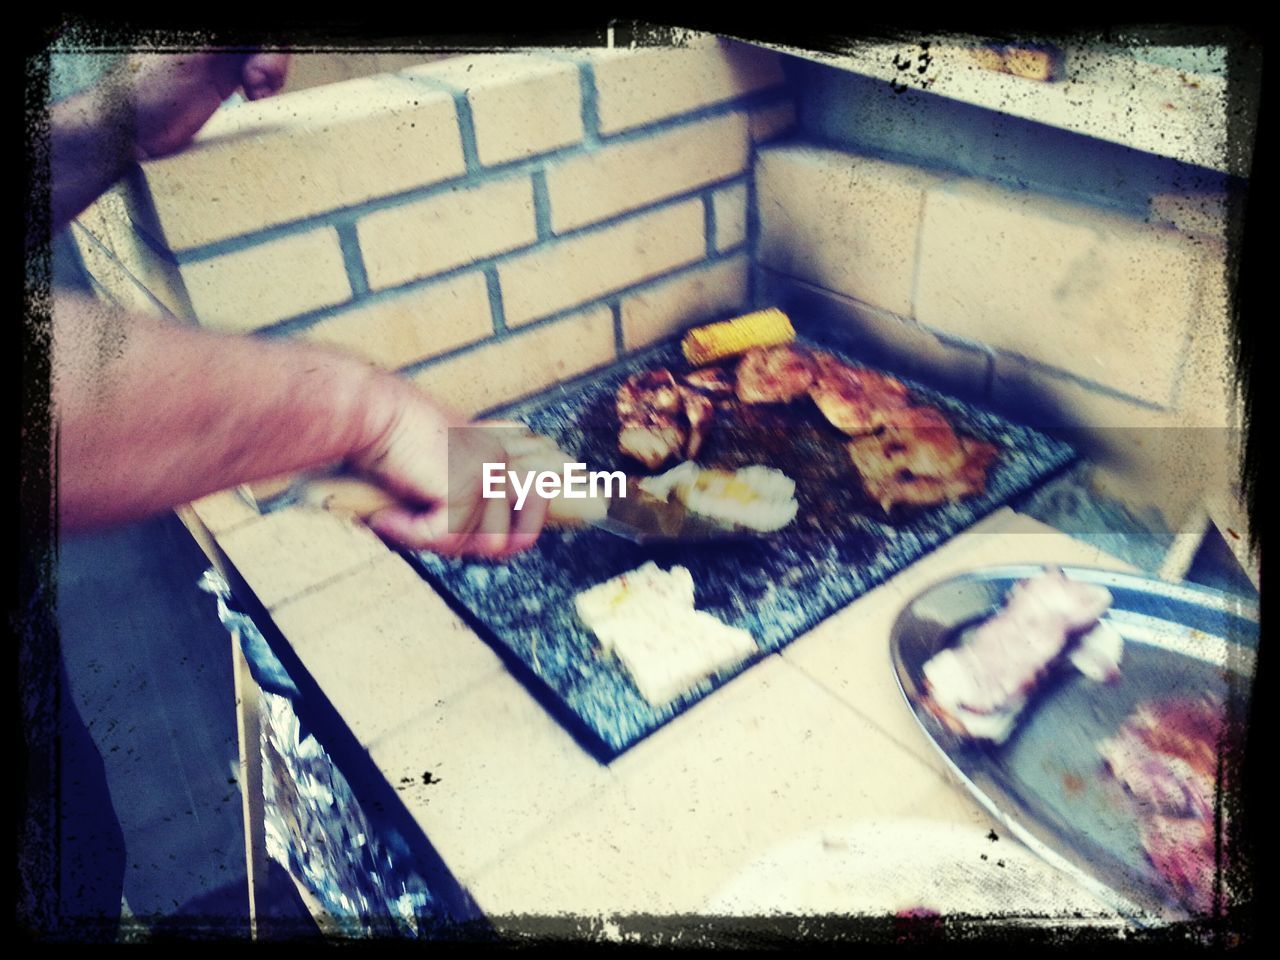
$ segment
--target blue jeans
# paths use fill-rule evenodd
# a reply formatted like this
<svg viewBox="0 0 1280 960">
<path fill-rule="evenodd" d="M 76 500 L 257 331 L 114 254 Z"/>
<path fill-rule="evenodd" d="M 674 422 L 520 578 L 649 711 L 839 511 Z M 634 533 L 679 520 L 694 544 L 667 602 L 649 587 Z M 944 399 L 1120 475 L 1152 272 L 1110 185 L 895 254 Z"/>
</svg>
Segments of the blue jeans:
<svg viewBox="0 0 1280 960">
<path fill-rule="evenodd" d="M 123 833 L 110 796 L 103 759 L 72 698 L 64 663 L 60 663 L 60 713 L 58 725 L 59 811 L 58 861 L 59 865 L 59 940 L 114 940 L 118 934 L 126 859 Z"/>
</svg>

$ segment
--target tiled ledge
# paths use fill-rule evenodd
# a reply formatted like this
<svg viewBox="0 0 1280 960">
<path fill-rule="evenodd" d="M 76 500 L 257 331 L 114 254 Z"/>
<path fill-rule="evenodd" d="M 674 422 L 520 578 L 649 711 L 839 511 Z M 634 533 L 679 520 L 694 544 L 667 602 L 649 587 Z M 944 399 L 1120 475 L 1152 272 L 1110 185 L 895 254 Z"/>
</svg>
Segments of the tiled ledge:
<svg viewBox="0 0 1280 960">
<path fill-rule="evenodd" d="M 606 766 L 582 750 L 403 560 L 375 543 L 352 554 L 350 524 L 330 516 L 294 509 L 254 521 L 211 499 L 196 505 L 198 514 L 228 528 L 216 537 L 249 587 L 265 602 L 276 627 L 456 878 L 483 911 L 519 929 L 524 915 L 705 914 L 711 897 L 752 861 L 797 836 L 833 825 L 908 817 L 943 823 L 985 837 L 991 822 L 947 778 L 898 693 L 888 654 L 889 627 L 902 603 L 919 588 L 956 572 L 987 564 L 1022 562 L 1078 563 L 1124 568 L 1117 560 L 1005 508 L 733 681 Z M 299 572 L 283 579 L 280 569 L 292 565 Z"/>
</svg>

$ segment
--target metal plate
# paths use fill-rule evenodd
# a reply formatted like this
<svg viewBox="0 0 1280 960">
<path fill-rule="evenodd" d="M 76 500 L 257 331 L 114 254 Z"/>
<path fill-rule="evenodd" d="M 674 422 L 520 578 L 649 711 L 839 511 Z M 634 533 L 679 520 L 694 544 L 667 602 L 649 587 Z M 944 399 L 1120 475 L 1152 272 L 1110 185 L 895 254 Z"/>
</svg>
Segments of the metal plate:
<svg viewBox="0 0 1280 960">
<path fill-rule="evenodd" d="M 1096 743 L 1112 735 L 1140 702 L 1213 693 L 1232 709 L 1241 709 L 1248 692 L 1258 634 L 1258 609 L 1245 601 L 1213 590 L 1090 568 L 1062 567 L 1067 578 L 1102 585 L 1112 593 L 1113 605 L 1104 617 L 1126 638 L 1120 679 L 1104 685 L 1065 668 L 1036 692 L 1009 740 L 998 746 L 952 735 L 922 703 L 924 662 L 999 609 L 1014 583 L 1044 572 L 1044 566 L 1023 565 L 988 569 L 952 578 L 929 588 L 905 606 L 891 633 L 892 658 L 900 687 L 918 721 L 949 765 L 978 801 L 1020 839 L 1057 866 L 1071 871 L 1125 913 L 1169 918 L 1185 915 L 1141 849 L 1134 801 L 1103 767 Z"/>
<path fill-rule="evenodd" d="M 665 569 L 679 563 L 691 570 L 698 607 L 752 634 L 765 657 L 1005 502 L 1041 482 L 1075 458 L 1068 444 L 907 380 L 918 401 L 940 407 L 960 433 L 993 442 L 1001 452 L 989 470 L 984 493 L 953 503 L 886 514 L 865 498 L 844 449 L 846 438 L 828 425 L 807 399 L 782 407 L 746 408 L 717 420 L 698 460 L 702 465 L 735 469 L 754 461 L 779 468 L 796 480 L 800 514 L 792 525 L 772 535 L 729 543 L 633 544 L 599 530 L 547 531 L 532 549 L 502 564 L 461 561 L 424 552 L 413 556 L 420 570 L 473 624 L 585 747 L 603 758 L 619 754 L 757 659 L 704 681 L 670 704 L 655 708 L 642 698 L 617 660 L 601 655 L 593 635 L 575 618 L 574 594 L 653 559 Z M 595 470 L 635 469 L 618 451 L 614 393 L 629 374 L 659 366 L 688 370 L 675 344 L 633 357 L 587 381 L 504 411 L 503 418 L 520 420 Z"/>
</svg>

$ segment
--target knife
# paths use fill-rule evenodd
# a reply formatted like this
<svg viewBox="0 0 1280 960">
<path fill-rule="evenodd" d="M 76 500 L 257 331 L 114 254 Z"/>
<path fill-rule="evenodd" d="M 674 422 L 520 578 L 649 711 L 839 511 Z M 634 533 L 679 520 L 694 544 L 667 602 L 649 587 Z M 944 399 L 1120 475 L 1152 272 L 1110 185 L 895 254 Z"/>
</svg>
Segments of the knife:
<svg viewBox="0 0 1280 960">
<path fill-rule="evenodd" d="M 639 490 L 635 478 L 628 478 L 626 496 L 569 498 L 559 496 L 550 500 L 546 523 L 549 528 L 568 529 L 590 525 L 636 544 L 738 540 L 763 536 L 759 531 L 718 521 L 690 512 L 675 496 L 665 501 Z M 363 520 L 400 501 L 386 489 L 340 468 L 306 472 L 282 479 L 238 487 L 241 498 L 263 515 L 294 506 L 317 508 Z M 526 432 L 522 436 L 505 442 L 513 468 L 561 470 L 574 459 L 559 450 L 553 440 Z"/>
</svg>

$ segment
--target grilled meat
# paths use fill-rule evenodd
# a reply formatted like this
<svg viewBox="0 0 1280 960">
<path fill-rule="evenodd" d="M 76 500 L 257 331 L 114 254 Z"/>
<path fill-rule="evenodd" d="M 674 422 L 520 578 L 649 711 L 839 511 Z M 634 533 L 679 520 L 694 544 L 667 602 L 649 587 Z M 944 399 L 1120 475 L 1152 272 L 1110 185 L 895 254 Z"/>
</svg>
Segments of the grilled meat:
<svg viewBox="0 0 1280 960">
<path fill-rule="evenodd" d="M 625 454 L 634 458 L 652 471 L 673 457 L 683 455 L 687 459 L 695 456 L 704 441 L 714 415 L 714 409 L 710 400 L 698 392 L 677 383 L 670 371 L 660 368 L 633 375 L 618 389 L 615 402 L 620 423 L 619 448 Z"/>
<path fill-rule="evenodd" d="M 815 359 L 816 377 L 808 393 L 829 422 L 844 433 L 855 436 L 870 433 L 893 421 L 894 412 L 911 407 L 908 390 L 902 383 L 891 377 L 847 364 L 827 354 L 818 354 Z"/>
<path fill-rule="evenodd" d="M 714 416 L 714 408 L 711 400 L 702 394 L 686 387 L 679 387 L 680 394 L 689 426 L 687 441 L 684 453 L 686 459 L 691 460 L 696 457 L 704 442 Z"/>
<path fill-rule="evenodd" d="M 668 460 L 680 454 L 686 441 L 686 432 L 673 417 L 653 413 L 648 418 L 624 421 L 619 432 L 619 450 L 639 461 L 650 470 L 656 469 Z"/>
<path fill-rule="evenodd" d="M 1166 700 L 1140 704 L 1114 735 L 1097 745 L 1106 767 L 1136 801 L 1142 847 L 1160 875 L 1169 883 L 1176 897 L 1192 911 L 1207 912 L 1212 906 L 1216 868 L 1214 827 L 1218 745 L 1225 728 L 1222 704 L 1208 696 L 1192 700 Z M 1228 811 L 1222 809 L 1224 834 Z"/>
<path fill-rule="evenodd" d="M 681 378 L 686 386 L 713 398 L 732 397 L 735 393 L 735 387 L 733 379 L 722 367 L 714 366 L 697 369 L 686 374 Z"/>
<path fill-rule="evenodd" d="M 893 414 L 910 416 L 893 416 L 894 424 L 875 435 L 850 442 L 851 455 L 864 478 L 879 479 L 907 471 L 916 476 L 941 478 L 957 474 L 966 462 L 966 453 L 948 421 L 937 411 L 931 408 L 908 408 Z M 874 457 L 864 456 L 865 452 L 874 452 Z M 862 453 L 853 454 L 853 447 Z"/>
<path fill-rule="evenodd" d="M 737 366 L 737 398 L 748 404 L 789 402 L 803 394 L 812 385 L 814 374 L 814 363 L 808 352 L 790 345 L 758 347 L 748 351 Z"/>
<path fill-rule="evenodd" d="M 618 390 L 616 398 L 616 408 L 620 421 L 625 421 L 653 413 L 677 414 L 680 410 L 681 404 L 678 386 L 673 375 L 663 367 L 632 375 Z"/>
<path fill-rule="evenodd" d="M 881 433 L 854 439 L 847 444 L 850 457 L 860 476 L 865 492 L 886 511 L 897 504 L 928 505 L 955 500 L 983 491 L 987 467 L 996 454 L 996 448 L 989 443 L 957 437 L 943 417 L 934 410 L 932 418 L 916 413 L 930 408 L 912 408 L 913 420 L 931 425 L 914 428 L 886 427 Z"/>
</svg>

